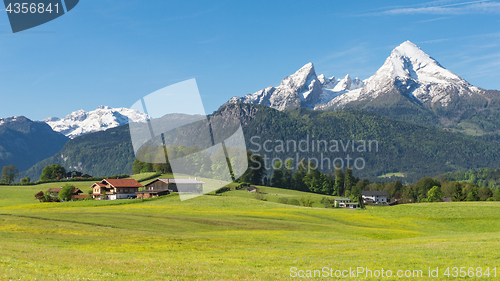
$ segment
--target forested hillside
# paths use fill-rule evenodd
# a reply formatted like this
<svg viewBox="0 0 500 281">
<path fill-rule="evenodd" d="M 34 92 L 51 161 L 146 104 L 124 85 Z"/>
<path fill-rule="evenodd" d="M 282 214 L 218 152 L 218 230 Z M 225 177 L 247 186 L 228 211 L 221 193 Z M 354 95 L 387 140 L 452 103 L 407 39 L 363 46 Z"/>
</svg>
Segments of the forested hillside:
<svg viewBox="0 0 500 281">
<path fill-rule="evenodd" d="M 248 150 L 266 157 L 266 166 L 271 170 L 273 159 L 284 161 L 288 158 L 293 158 L 295 168 L 298 160 L 317 161 L 321 172 L 326 173 L 333 172 L 333 163 L 353 166 L 353 175 L 374 181 L 381 180 L 378 176 L 388 173 L 398 172 L 404 174 L 402 181 L 413 182 L 425 176 L 435 176 L 448 172 L 463 171 L 485 167 L 499 168 L 500 147 L 494 143 L 478 140 L 472 137 L 408 123 L 381 116 L 373 113 L 356 110 L 338 111 L 315 111 L 304 109 L 280 111 L 263 106 L 247 104 L 232 104 L 218 110 L 210 117 L 230 123 L 235 119 L 241 120 Z M 76 169 L 95 176 L 130 173 L 132 168 L 134 157 L 127 125 L 106 131 L 92 134 L 77 138 L 68 142 L 62 151 L 38 164 L 23 175 L 37 180 L 45 164 L 60 164 L 68 170 Z M 196 126 L 185 128 L 184 139 L 196 138 L 199 134 Z"/>
<path fill-rule="evenodd" d="M 53 164 L 58 164 L 64 167 L 68 171 L 78 170 L 96 177 L 100 177 L 120 174 L 131 173 L 134 158 L 133 149 L 130 140 L 128 125 L 124 125 L 119 127 L 110 129 L 106 131 L 89 134 L 78 137 L 67 142 L 63 149 L 51 157 L 44 160 L 38 163 L 28 170 L 21 173 L 20 178 L 28 176 L 34 181 L 39 179 L 45 166 Z"/>
<path fill-rule="evenodd" d="M 462 171 L 446 173 L 435 177 L 442 180 L 455 181 L 463 181 L 467 182 L 474 183 L 480 186 L 485 186 L 489 187 L 493 189 L 500 189 L 500 169 L 482 168 L 481 169 L 473 170 L 462 172 Z"/>
<path fill-rule="evenodd" d="M 26 170 L 38 162 L 52 155 L 61 149 L 68 140 L 63 134 L 53 131 L 47 123 L 34 121 L 22 116 L 3 119 L 0 119 L 0 167 L 11 165 L 15 165 L 19 171 Z"/>
</svg>

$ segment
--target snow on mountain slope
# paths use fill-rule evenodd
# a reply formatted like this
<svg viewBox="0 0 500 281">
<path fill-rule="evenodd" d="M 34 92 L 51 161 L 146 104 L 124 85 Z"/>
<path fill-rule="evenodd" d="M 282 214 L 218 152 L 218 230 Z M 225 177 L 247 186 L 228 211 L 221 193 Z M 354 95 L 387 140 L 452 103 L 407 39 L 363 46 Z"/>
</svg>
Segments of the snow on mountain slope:
<svg viewBox="0 0 500 281">
<path fill-rule="evenodd" d="M 60 119 L 56 117 L 51 117 L 44 120 L 54 131 L 60 132 L 70 138 L 74 138 L 84 134 L 105 130 L 127 124 L 130 122 L 147 122 L 148 116 L 145 114 L 135 110 L 124 108 L 113 108 L 106 106 L 99 106 L 96 110 L 88 112 L 81 110 L 76 111 L 70 114 L 63 119 Z"/>
<path fill-rule="evenodd" d="M 442 106 L 447 106 L 452 98 L 452 94 L 456 94 L 459 96 L 472 94 L 480 91 L 480 89 L 471 85 L 465 80 L 443 67 L 435 60 L 410 41 L 406 41 L 392 51 L 390 56 L 386 60 L 383 66 L 372 76 L 365 81 L 365 85 L 361 90 L 344 95 L 335 98 L 327 104 L 315 106 L 316 109 L 333 108 L 342 108 L 351 101 L 360 100 L 371 100 L 387 92 L 392 88 L 396 87 L 400 92 L 419 103 L 423 104 L 440 102 Z"/>
<path fill-rule="evenodd" d="M 342 109 L 349 103 L 356 101 L 369 101 L 394 90 L 398 92 L 419 104 L 428 104 L 433 105 L 438 102 L 443 106 L 447 106 L 453 99 L 480 94 L 482 90 L 471 85 L 465 80 L 443 67 L 435 60 L 410 41 L 406 41 L 394 49 L 379 70 L 372 76 L 366 80 L 362 81 L 357 78 L 353 80 L 347 74 L 344 79 L 327 78 L 323 75 L 316 76 L 312 63 L 307 64 L 295 73 L 283 79 L 280 86 L 267 88 L 241 98 L 235 96 L 227 102 L 234 103 L 239 102 L 261 104 L 281 110 L 299 107 L 311 108 L 316 110 L 333 109 Z"/>
<path fill-rule="evenodd" d="M 239 103 L 237 102 L 260 104 L 265 105 L 280 110 L 290 109 L 300 107 L 313 108 L 318 104 L 323 104 L 342 94 L 362 87 L 363 82 L 357 78 L 353 81 L 348 74 L 344 79 L 338 80 L 335 77 L 327 78 L 323 75 L 317 76 L 314 67 L 312 63 L 308 63 L 293 74 L 283 79 L 278 87 L 268 87 L 253 94 L 249 94 L 243 97 L 233 97 L 227 103 Z"/>
</svg>

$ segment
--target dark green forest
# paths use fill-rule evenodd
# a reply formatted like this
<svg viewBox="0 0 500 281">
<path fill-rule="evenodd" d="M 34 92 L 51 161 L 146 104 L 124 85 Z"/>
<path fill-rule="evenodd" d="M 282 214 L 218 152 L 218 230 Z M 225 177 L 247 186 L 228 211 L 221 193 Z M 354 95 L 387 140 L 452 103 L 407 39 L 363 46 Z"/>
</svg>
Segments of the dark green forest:
<svg viewBox="0 0 500 281">
<path fill-rule="evenodd" d="M 374 181 L 380 181 L 379 176 L 389 173 L 402 173 L 401 182 L 413 183 L 425 176 L 434 177 L 441 174 L 489 167 L 495 169 L 500 168 L 500 147 L 498 143 L 478 139 L 473 137 L 400 121 L 368 112 L 356 110 L 336 111 L 314 111 L 301 108 L 292 110 L 280 111 L 263 106 L 248 104 L 232 104 L 220 109 L 209 117 L 225 120 L 230 123 L 237 119 L 241 120 L 243 131 L 245 135 L 247 149 L 263 156 L 265 160 L 269 178 L 275 161 L 285 162 L 287 158 L 293 158 L 295 169 L 299 160 L 323 162 L 323 168 L 319 167 L 319 171 L 324 174 L 334 173 L 334 158 L 344 159 L 342 170 L 346 168 L 348 157 L 355 159 L 361 158 L 364 162 L 358 161 L 358 168 L 363 163 L 363 169 L 357 169 L 351 161 L 353 176 Z M 76 170 L 95 176 L 131 173 L 133 168 L 134 156 L 127 125 L 101 132 L 85 135 L 68 141 L 62 150 L 50 158 L 44 160 L 27 171 L 21 173 L 21 177 L 28 176 L 35 181 L 39 178 L 44 167 L 51 164 L 61 164 L 67 171 Z M 280 142 L 299 143 L 307 139 L 310 147 L 304 150 L 280 149 Z M 187 127 L 184 137 L 188 139 L 198 135 L 197 126 Z M 360 145 L 363 141 L 376 143 L 371 150 L 365 149 Z M 328 142 L 327 152 L 324 145 L 318 152 L 317 144 L 322 141 Z M 330 166 L 327 160 L 322 161 L 321 157 L 330 159 Z M 330 145 L 337 142 L 336 149 Z M 352 148 L 353 141 L 356 145 Z"/>
<path fill-rule="evenodd" d="M 37 181 L 40 177 L 44 168 L 49 165 L 58 164 L 65 168 L 66 171 L 80 171 L 95 177 L 102 177 L 111 175 L 126 174 L 131 174 L 134 159 L 134 155 L 130 137 L 128 125 L 124 125 L 119 127 L 100 132 L 84 135 L 68 141 L 61 150 L 53 156 L 38 163 L 28 170 L 20 173 L 20 177 L 30 177 L 33 181 Z"/>
<path fill-rule="evenodd" d="M 481 168 L 476 170 L 471 170 L 463 172 L 460 171 L 456 172 L 451 172 L 440 175 L 436 177 L 437 179 L 451 181 L 457 181 L 473 183 L 483 187 L 489 187 L 493 189 L 500 189 L 500 169 Z"/>
<path fill-rule="evenodd" d="M 303 162 L 299 170 L 294 172 L 290 170 L 290 164 L 281 165 L 281 163 L 277 164 L 273 170 L 271 178 L 264 177 L 262 180 L 264 185 L 282 188 L 329 195 L 350 197 L 354 201 L 360 200 L 361 191 L 388 191 L 388 198 L 398 200 L 398 203 L 439 202 L 443 202 L 443 197 L 447 197 L 451 201 L 500 201 L 500 190 L 491 188 L 486 186 L 480 186 L 476 183 L 452 181 L 444 179 L 439 180 L 429 177 L 424 177 L 420 179 L 413 184 L 403 184 L 400 180 L 383 182 L 372 182 L 366 179 L 362 180 L 353 176 L 350 167 L 343 170 L 338 167 L 333 174 L 322 174 L 317 169 L 311 168 L 310 163 Z M 251 180 L 246 180 L 253 184 L 260 184 L 261 179 Z"/>
</svg>

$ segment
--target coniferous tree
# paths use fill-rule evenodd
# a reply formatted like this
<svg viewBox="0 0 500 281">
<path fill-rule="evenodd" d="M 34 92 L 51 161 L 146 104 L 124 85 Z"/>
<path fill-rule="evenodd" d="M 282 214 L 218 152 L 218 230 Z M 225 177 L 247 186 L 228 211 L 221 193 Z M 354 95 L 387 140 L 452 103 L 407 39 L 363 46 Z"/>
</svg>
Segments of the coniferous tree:
<svg viewBox="0 0 500 281">
<path fill-rule="evenodd" d="M 363 199 L 361 193 L 360 193 L 357 198 L 358 204 L 359 204 L 359 208 L 364 209 L 365 209 L 365 207 Z"/>
<path fill-rule="evenodd" d="M 321 193 L 328 195 L 330 195 L 333 193 L 334 187 L 334 181 L 331 174 L 327 174 L 329 175 L 323 175 L 323 177 Z"/>
<path fill-rule="evenodd" d="M 343 194 L 344 190 L 344 175 L 339 165 L 337 164 L 335 168 L 335 182 L 333 194 L 335 196 L 340 196 Z"/>
<path fill-rule="evenodd" d="M 460 184 L 461 183 L 456 182 L 455 184 L 454 182 L 454 187 L 453 192 L 452 201 L 458 202 L 463 200 L 462 188 Z"/>
<path fill-rule="evenodd" d="M 250 152 L 247 153 L 248 161 L 248 168 L 247 170 L 240 178 L 241 181 L 250 183 L 256 185 L 261 185 L 264 177 L 266 173 L 266 171 L 263 157 L 259 154 L 253 154 Z"/>
<path fill-rule="evenodd" d="M 283 183 L 283 187 L 287 189 L 291 189 L 293 184 L 293 173 L 292 168 L 293 160 L 289 159 L 285 162 L 285 167 L 283 175 L 284 176 Z"/>
<path fill-rule="evenodd" d="M 351 191 L 353 186 L 353 183 L 354 179 L 352 175 L 352 170 L 350 166 L 349 166 L 345 168 L 344 183 L 344 191 Z"/>
<path fill-rule="evenodd" d="M 304 160 L 303 160 L 299 163 L 298 168 L 298 170 L 293 174 L 292 179 L 292 186 L 294 190 L 304 191 L 308 190 L 307 186 L 304 182 L 304 178 L 307 172 L 307 170 L 306 165 Z"/>
<path fill-rule="evenodd" d="M 311 191 L 317 193 L 322 193 L 322 185 L 324 178 L 323 178 L 321 173 L 318 171 L 317 167 L 313 168 L 311 168 L 315 166 L 310 165 L 313 163 L 308 163 L 308 167 L 310 167 L 308 171 L 303 180 L 304 182 L 307 186 L 310 192 Z"/>
<path fill-rule="evenodd" d="M 284 182 L 283 184 L 284 175 L 282 169 L 282 162 L 280 161 L 278 161 L 274 163 L 274 165 L 273 174 L 271 178 L 271 186 L 276 187 L 283 188 Z"/>
<path fill-rule="evenodd" d="M 403 190 L 403 186 L 400 180 L 396 180 L 394 187 L 394 196 L 396 196 L 396 194 L 401 194 L 402 190 Z"/>
<path fill-rule="evenodd" d="M 269 186 L 269 182 L 267 177 L 264 177 L 264 178 L 263 182 L 264 186 Z"/>
</svg>

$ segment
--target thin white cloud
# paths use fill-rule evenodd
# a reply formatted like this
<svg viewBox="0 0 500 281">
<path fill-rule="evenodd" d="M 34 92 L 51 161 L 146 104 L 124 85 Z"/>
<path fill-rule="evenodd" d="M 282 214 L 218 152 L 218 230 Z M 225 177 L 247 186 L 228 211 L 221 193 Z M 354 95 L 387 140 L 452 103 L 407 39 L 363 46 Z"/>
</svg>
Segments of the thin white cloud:
<svg viewBox="0 0 500 281">
<path fill-rule="evenodd" d="M 479 34 L 468 36 L 458 37 L 448 38 L 444 38 L 429 40 L 417 42 L 417 44 L 424 44 L 441 43 L 443 42 L 456 40 L 469 39 L 489 38 L 496 38 L 500 37 L 500 32 L 495 33 Z"/>
<path fill-rule="evenodd" d="M 425 23 L 432 22 L 436 21 L 443 20 L 451 18 L 452 17 L 438 17 L 440 18 L 436 18 L 427 20 L 418 21 L 418 23 Z"/>
<path fill-rule="evenodd" d="M 427 5 L 419 7 L 408 7 L 396 8 L 383 11 L 378 13 L 380 15 L 399 15 L 422 14 L 456 15 L 469 14 L 500 14 L 500 2 L 492 1 L 474 1 L 472 2 L 466 2 L 443 5 Z"/>
<path fill-rule="evenodd" d="M 397 6 L 388 6 L 368 11 L 349 15 L 352 16 L 376 16 L 399 15 L 414 15 L 418 14 L 441 15 L 453 15 L 476 14 L 500 14 L 500 1 L 483 0 L 475 1 L 456 1 L 453 0 L 449 1 L 433 1 L 415 5 Z"/>
</svg>

